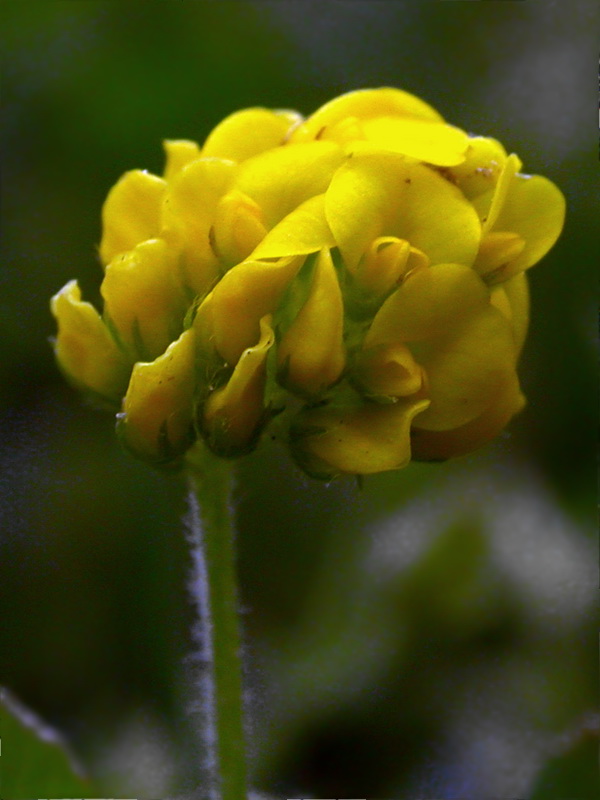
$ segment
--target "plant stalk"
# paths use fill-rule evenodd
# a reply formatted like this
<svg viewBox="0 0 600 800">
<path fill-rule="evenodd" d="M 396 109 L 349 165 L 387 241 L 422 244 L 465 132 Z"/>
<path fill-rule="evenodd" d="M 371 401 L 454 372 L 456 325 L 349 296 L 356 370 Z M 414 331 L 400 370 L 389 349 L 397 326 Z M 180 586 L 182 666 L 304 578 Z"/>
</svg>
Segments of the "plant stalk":
<svg viewBox="0 0 600 800">
<path fill-rule="evenodd" d="M 203 645 L 209 666 L 212 701 L 211 720 L 215 739 L 214 768 L 219 800 L 247 800 L 246 774 L 247 770 L 243 712 L 241 645 L 238 615 L 234 538 L 230 500 L 232 479 L 230 463 L 213 455 L 204 448 L 197 445 L 188 461 L 188 478 L 192 513 L 192 541 L 197 572 L 194 584 L 197 604 L 200 610 Z"/>
</svg>

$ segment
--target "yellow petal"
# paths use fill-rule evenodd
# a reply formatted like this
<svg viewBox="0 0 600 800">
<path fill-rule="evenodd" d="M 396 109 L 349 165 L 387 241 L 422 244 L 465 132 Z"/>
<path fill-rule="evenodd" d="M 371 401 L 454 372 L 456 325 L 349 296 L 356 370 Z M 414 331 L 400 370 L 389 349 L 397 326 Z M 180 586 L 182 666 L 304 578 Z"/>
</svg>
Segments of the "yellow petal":
<svg viewBox="0 0 600 800">
<path fill-rule="evenodd" d="M 493 288 L 491 294 L 491 302 L 500 309 L 510 321 L 514 337 L 516 353 L 520 354 L 524 344 L 529 324 L 529 292 L 527 278 L 524 273 L 520 273 L 499 286 Z"/>
<path fill-rule="evenodd" d="M 223 195 L 229 190 L 235 174 L 236 166 L 233 162 L 215 158 L 201 158 L 191 162 L 177 173 L 169 184 L 163 210 L 163 238 L 182 253 L 183 281 L 197 294 L 205 294 L 219 274 L 219 263 L 210 243 L 210 231 L 213 224 L 217 205 Z"/>
<path fill-rule="evenodd" d="M 492 191 L 483 194 L 475 199 L 474 205 L 482 221 L 482 231 L 484 235 L 495 227 L 500 212 L 504 206 L 509 190 L 515 177 L 522 165 L 522 163 L 516 154 L 510 154 L 504 164 L 496 184 Z M 504 225 L 502 229 L 508 229 Z"/>
<path fill-rule="evenodd" d="M 95 308 L 88 302 L 81 301 L 81 294 L 77 281 L 70 281 L 51 299 L 51 310 L 58 323 L 58 333 L 54 346 L 55 354 L 60 367 L 76 387 L 87 390 L 102 399 L 113 403 L 121 398 L 126 388 L 131 368 L 131 363 L 117 346 Z"/>
<path fill-rule="evenodd" d="M 197 159 L 201 156 L 200 148 L 196 142 L 188 140 L 164 140 L 163 145 L 166 155 L 166 163 L 164 173 L 164 180 L 169 181 L 188 164 Z"/>
<path fill-rule="evenodd" d="M 387 225 L 390 209 L 390 203 L 394 202 L 394 193 L 398 182 L 393 178 L 389 180 L 390 170 L 401 171 L 405 168 L 405 163 L 398 158 L 359 156 L 348 161 L 336 172 L 326 193 L 325 209 L 328 222 L 348 269 L 354 271 L 361 257 L 371 242 L 383 234 Z"/>
<path fill-rule="evenodd" d="M 356 155 L 349 159 L 334 175 L 326 195 L 326 214 L 328 222 L 348 268 L 352 271 L 372 240 L 385 234 L 408 240 L 412 246 L 423 251 L 432 263 L 441 262 L 473 263 L 479 246 L 481 227 L 474 209 L 457 188 L 435 171 L 420 164 L 407 162 L 403 157 L 390 153 Z"/>
<path fill-rule="evenodd" d="M 167 183 L 162 179 L 145 171 L 134 170 L 125 173 L 111 189 L 103 206 L 102 213 L 103 232 L 99 250 L 102 263 L 107 264 L 117 255 L 130 249 L 141 242 L 159 235 L 161 226 L 161 209 Z"/>
<path fill-rule="evenodd" d="M 450 174 L 467 198 L 472 199 L 484 193 L 493 191 L 507 158 L 507 154 L 502 144 L 493 138 L 475 136 L 470 138 L 465 159 L 462 163 L 452 167 Z"/>
<path fill-rule="evenodd" d="M 335 170 L 341 164 L 345 157 L 340 147 L 330 142 L 311 142 L 305 144 L 283 147 L 270 150 L 246 161 L 240 165 L 235 187 L 251 197 L 262 209 L 267 229 L 271 228 L 306 200 L 325 191 Z"/>
<path fill-rule="evenodd" d="M 465 132 L 453 126 L 444 123 L 428 120 L 403 118 L 384 116 L 363 121 L 362 126 L 367 143 L 375 148 L 405 155 L 437 166 L 451 166 L 459 164 L 465 160 L 465 154 L 469 145 L 469 137 Z"/>
<path fill-rule="evenodd" d="M 202 349 L 214 348 L 228 364 L 235 365 L 244 350 L 254 344 L 259 337 L 261 318 L 275 310 L 286 288 L 303 264 L 303 257 L 290 257 L 271 262 L 252 260 L 241 263 L 227 272 L 199 307 L 193 324 Z"/>
<path fill-rule="evenodd" d="M 417 392 L 423 387 L 423 369 L 415 360 L 407 345 L 398 344 L 381 345 L 365 350 L 358 354 L 353 369 L 353 377 L 363 393 L 370 397 L 383 399 L 408 396 Z"/>
<path fill-rule="evenodd" d="M 134 367 L 118 424 L 118 431 L 127 447 L 141 458 L 156 462 L 168 461 L 185 451 L 193 439 L 192 426 L 194 407 L 195 342 L 193 332 L 188 330 L 169 346 L 165 353 L 151 363 L 138 362 Z"/>
<path fill-rule="evenodd" d="M 345 349 L 343 343 L 343 302 L 337 275 L 329 249 L 323 249 L 316 259 L 308 298 L 283 336 L 277 351 L 278 364 L 285 376 L 285 384 L 305 396 L 316 396 L 338 380 L 345 366 Z"/>
<path fill-rule="evenodd" d="M 375 238 L 369 246 L 364 256 L 358 264 L 354 277 L 356 286 L 363 292 L 375 296 L 379 296 L 388 292 L 397 285 L 408 271 L 419 266 L 428 266 L 429 260 L 421 251 L 411 247 L 408 241 L 391 236 Z"/>
<path fill-rule="evenodd" d="M 265 236 L 266 232 L 260 207 L 250 198 L 238 190 L 233 190 L 222 197 L 217 206 L 213 226 L 213 247 L 221 262 L 227 267 L 233 266 L 246 259 Z"/>
<path fill-rule="evenodd" d="M 317 138 L 324 133 L 326 128 L 334 125 L 347 117 L 353 117 L 364 120 L 385 116 L 441 121 L 441 116 L 430 106 L 419 98 L 402 90 L 388 87 L 356 90 L 337 97 L 323 105 L 292 133 L 291 142 L 306 141 Z"/>
<path fill-rule="evenodd" d="M 365 339 L 365 348 L 383 344 L 420 341 L 444 334 L 448 329 L 453 328 L 463 320 L 470 318 L 475 312 L 486 307 L 489 302 L 489 293 L 485 285 L 472 269 L 458 264 L 439 264 L 411 272 L 397 290 L 385 301 L 375 317 Z"/>
<path fill-rule="evenodd" d="M 218 454 L 224 456 L 240 455 L 253 447 L 266 416 L 266 410 L 264 406 L 264 393 L 266 378 L 266 361 L 269 350 L 274 342 L 274 334 L 270 324 L 270 317 L 266 316 L 260 322 L 260 339 L 256 345 L 245 350 L 240 357 L 230 378 L 225 386 L 213 392 L 208 398 L 203 409 L 202 420 L 203 432 L 210 448 Z"/>
<path fill-rule="evenodd" d="M 449 325 L 448 331 L 412 349 L 417 360 L 423 367 L 427 376 L 427 395 L 432 403 L 419 419 L 419 428 L 431 430 L 445 430 L 459 427 L 479 416 L 492 404 L 506 382 L 512 380 L 516 366 L 516 351 L 512 328 L 509 322 L 500 311 L 490 305 L 454 325 Z"/>
<path fill-rule="evenodd" d="M 412 452 L 414 460 L 432 461 L 443 460 L 472 452 L 493 439 L 504 429 L 512 417 L 524 407 L 525 400 L 520 391 L 516 374 L 508 375 L 506 381 L 499 389 L 491 404 L 477 417 L 464 425 L 454 429 L 443 431 L 425 430 L 420 427 L 420 420 L 417 419 L 412 431 Z"/>
<path fill-rule="evenodd" d="M 510 262 L 510 269 L 506 271 L 504 278 L 511 277 L 518 272 L 527 269 L 539 261 L 555 243 L 562 230 L 565 216 L 565 198 L 559 189 L 549 180 L 542 176 L 528 176 L 519 174 L 515 176 L 510 185 L 502 206 L 495 221 L 494 230 L 510 231 L 519 235 L 526 242 L 522 252 Z"/>
<path fill-rule="evenodd" d="M 333 141 L 340 145 L 349 145 L 358 141 L 365 141 L 364 127 L 358 118 L 354 116 L 350 116 L 323 128 L 317 135 L 317 139 L 321 141 Z"/>
<path fill-rule="evenodd" d="M 286 120 L 289 126 L 286 138 L 286 143 L 289 139 L 289 136 L 293 128 L 294 128 L 301 124 L 304 118 L 296 109 L 278 108 L 273 110 L 276 115 Z"/>
<path fill-rule="evenodd" d="M 510 231 L 493 231 L 486 234 L 482 239 L 476 261 L 473 267 L 484 279 L 489 285 L 501 282 L 513 276 L 519 270 L 514 268 L 518 258 L 525 248 L 525 242 L 521 236 Z"/>
<path fill-rule="evenodd" d="M 263 108 L 249 108 L 234 113 L 224 119 L 209 135 L 202 149 L 202 157 L 216 157 L 240 162 L 283 144 L 288 131 L 297 118 L 290 118 L 289 112 L 280 113 Z"/>
<path fill-rule="evenodd" d="M 258 245 L 252 254 L 253 259 L 262 259 L 313 253 L 324 247 L 332 247 L 336 244 L 325 217 L 325 194 L 320 194 L 305 201 L 283 218 L 265 237 Z"/>
<path fill-rule="evenodd" d="M 368 404 L 346 408 L 321 407 L 300 412 L 291 432 L 291 445 L 294 456 L 306 471 L 318 477 L 328 478 L 340 473 L 359 474 L 369 474 L 405 467 L 411 459 L 410 432 L 413 419 L 428 406 L 428 400 L 402 400 L 395 404 L 386 405 Z"/>
<path fill-rule="evenodd" d="M 116 329 L 123 344 L 134 360 L 151 360 L 163 353 L 167 346 L 181 331 L 186 308 L 177 270 L 177 254 L 161 239 L 152 239 L 138 245 L 133 249 L 116 257 L 107 267 L 101 290 L 105 303 L 105 316 Z"/>
</svg>

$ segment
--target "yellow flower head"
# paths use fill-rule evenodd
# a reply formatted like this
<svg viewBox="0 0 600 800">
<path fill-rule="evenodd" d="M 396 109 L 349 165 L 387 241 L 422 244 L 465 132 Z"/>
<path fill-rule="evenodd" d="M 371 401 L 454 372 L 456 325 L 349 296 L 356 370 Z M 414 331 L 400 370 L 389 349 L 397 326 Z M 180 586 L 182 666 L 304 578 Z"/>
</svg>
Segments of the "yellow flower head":
<svg viewBox="0 0 600 800">
<path fill-rule="evenodd" d="M 542 258 L 559 237 L 566 207 L 562 193 L 545 177 L 521 174 L 521 161 L 494 139 L 470 135 L 449 124 L 424 101 L 396 88 L 351 91 L 327 103 L 306 119 L 294 112 L 252 108 L 235 113 L 217 125 L 202 147 L 191 141 L 166 141 L 166 165 L 162 178 L 136 169 L 125 174 L 110 191 L 103 209 L 103 232 L 99 252 L 104 268 L 102 316 L 82 296 L 72 280 L 51 301 L 59 325 L 54 352 L 63 371 L 76 386 L 117 410 L 118 430 L 129 449 L 153 463 L 173 462 L 200 438 L 220 456 L 240 455 L 253 448 L 268 424 L 284 431 L 295 459 L 310 475 L 327 478 L 340 473 L 365 474 L 404 467 L 411 459 L 442 459 L 468 452 L 496 436 L 524 403 L 515 369 L 528 325 L 527 269 Z"/>
</svg>

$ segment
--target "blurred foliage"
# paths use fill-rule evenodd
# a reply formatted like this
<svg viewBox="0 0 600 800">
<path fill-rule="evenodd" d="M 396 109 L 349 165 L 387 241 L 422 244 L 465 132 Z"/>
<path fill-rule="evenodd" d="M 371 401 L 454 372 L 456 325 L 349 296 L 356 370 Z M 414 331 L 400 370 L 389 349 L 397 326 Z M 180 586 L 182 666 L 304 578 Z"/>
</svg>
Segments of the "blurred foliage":
<svg viewBox="0 0 600 800">
<path fill-rule="evenodd" d="M 599 737 L 598 720 L 596 719 L 593 725 L 585 726 L 562 753 L 551 758 L 536 781 L 530 800 L 563 800 L 568 797 L 579 798 L 583 800 L 592 800 L 600 794 L 600 777 L 598 769 L 598 755 Z"/>
<path fill-rule="evenodd" d="M 197 734 L 190 689 L 191 610 L 185 588 L 189 563 L 180 521 L 185 512 L 184 488 L 177 476 L 160 476 L 121 453 L 109 418 L 84 406 L 58 375 L 47 339 L 54 333 L 47 300 L 69 279 L 79 277 L 87 297 L 98 297 L 100 208 L 107 190 L 124 170 L 137 167 L 160 171 L 162 138 L 202 138 L 229 111 L 251 105 L 294 107 L 306 114 L 335 94 L 361 86 L 396 85 L 422 96 L 460 127 L 497 137 L 522 157 L 526 170 L 547 174 L 567 194 L 568 222 L 556 249 L 531 273 L 532 325 L 520 372 L 529 406 L 504 437 L 480 454 L 442 465 L 422 465 L 368 479 L 362 491 L 350 480 L 326 486 L 303 479 L 271 442 L 240 463 L 237 486 L 239 563 L 246 635 L 255 788 L 278 796 L 527 797 L 560 734 L 596 704 L 595 435 L 594 284 L 597 260 L 597 148 L 595 76 L 599 8 L 593 0 L 557 2 L 410 3 L 362 0 L 230 2 L 187 0 L 33 0 L 0 4 L 3 78 L 0 405 L 3 431 L 0 450 L 0 681 L 59 730 L 107 796 L 153 797 L 191 794 L 198 782 Z M 3 763 L 11 750 L 12 728 L 3 731 Z M 71 795 L 67 783 L 44 794 Z"/>
<path fill-rule="evenodd" d="M 92 785 L 86 780 L 77 776 L 60 744 L 60 740 L 55 733 L 37 723 L 37 729 L 33 728 L 31 714 L 29 726 L 19 718 L 4 704 L 0 689 L 0 729 L 5 744 L 1 765 L 1 785 L 3 797 L 13 800 L 27 800 L 33 796 L 54 795 L 88 796 L 94 793 Z"/>
</svg>

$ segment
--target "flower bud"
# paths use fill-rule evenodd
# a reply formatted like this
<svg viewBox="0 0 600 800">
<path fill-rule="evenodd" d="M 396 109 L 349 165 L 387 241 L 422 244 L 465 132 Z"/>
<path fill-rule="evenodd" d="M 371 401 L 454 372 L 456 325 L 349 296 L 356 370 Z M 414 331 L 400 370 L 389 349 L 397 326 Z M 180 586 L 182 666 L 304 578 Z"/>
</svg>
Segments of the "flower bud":
<svg viewBox="0 0 600 800">
<path fill-rule="evenodd" d="M 228 271 L 200 306 L 194 322 L 194 326 L 201 345 L 205 350 L 214 348 L 227 364 L 235 365 L 246 348 L 253 346 L 259 336 L 260 320 L 276 308 L 285 290 L 297 273 L 304 259 L 300 257 L 286 257 L 271 261 L 248 260 Z"/>
<path fill-rule="evenodd" d="M 265 316 L 260 322 L 260 339 L 255 346 L 247 348 L 241 355 L 227 383 L 210 394 L 202 410 L 201 427 L 209 447 L 220 456 L 239 455 L 250 450 L 255 443 L 262 426 L 268 419 L 267 410 L 264 404 L 264 393 L 266 378 L 266 359 L 275 339 L 269 317 Z"/>
<path fill-rule="evenodd" d="M 230 267 L 235 265 L 246 259 L 264 238 L 267 232 L 262 220 L 262 215 L 260 207 L 246 195 L 236 190 L 225 195 L 219 202 L 216 209 L 215 218 L 211 231 L 211 243 L 215 252 L 223 264 Z"/>
<path fill-rule="evenodd" d="M 263 108 L 251 108 L 233 113 L 222 121 L 209 135 L 202 149 L 202 158 L 215 157 L 241 162 L 266 151 L 270 151 L 282 145 L 291 127 L 299 121 L 300 115 L 295 112 L 285 111 L 273 111 Z"/>
<path fill-rule="evenodd" d="M 182 282 L 197 294 L 204 294 L 219 276 L 220 270 L 219 261 L 211 246 L 210 232 L 214 222 L 217 204 L 230 187 L 236 168 L 235 162 L 214 158 L 201 158 L 190 162 L 175 174 L 166 191 L 162 211 L 162 237 L 167 242 L 178 261 Z"/>
<path fill-rule="evenodd" d="M 304 396 L 317 397 L 338 380 L 345 366 L 345 351 L 343 341 L 343 302 L 336 271 L 328 248 L 320 251 L 315 263 L 309 291 L 306 300 L 283 335 L 277 349 L 278 364 L 283 382 L 292 390 Z"/>
<path fill-rule="evenodd" d="M 166 140 L 163 142 L 166 158 L 166 162 L 164 172 L 164 180 L 170 182 L 185 166 L 201 157 L 201 152 L 196 142 L 185 140 Z"/>
<path fill-rule="evenodd" d="M 353 372 L 356 383 L 366 395 L 375 399 L 394 401 L 398 398 L 412 395 L 419 391 L 423 384 L 423 369 L 415 360 L 408 346 L 400 343 L 384 345 L 379 345 L 363 351 L 358 354 Z"/>
<path fill-rule="evenodd" d="M 367 297 L 371 295 L 378 297 L 384 295 L 401 282 L 404 277 L 413 270 L 424 266 L 428 266 L 429 260 L 425 254 L 417 248 L 411 246 L 408 241 L 391 236 L 384 236 L 373 240 L 357 267 L 354 277 L 358 291 Z"/>
<path fill-rule="evenodd" d="M 116 256 L 131 249 L 141 242 L 159 235 L 161 228 L 161 211 L 167 184 L 163 179 L 140 170 L 134 170 L 124 174 L 110 191 L 102 209 L 103 232 L 99 250 L 102 263 L 106 265 Z"/>
<path fill-rule="evenodd" d="M 180 334 L 186 309 L 184 294 L 178 280 L 176 256 L 163 239 L 150 239 L 138 245 L 131 250 L 116 257 L 109 263 L 101 289 L 105 304 L 105 316 L 109 319 L 125 349 L 132 356 L 132 361 L 152 359 L 163 353 L 170 342 Z"/>
<path fill-rule="evenodd" d="M 78 388 L 94 397 L 102 403 L 111 405 L 118 404 L 123 393 L 126 389 L 131 367 L 131 363 L 120 349 L 96 310 L 91 304 L 81 300 L 81 294 L 77 281 L 71 281 L 51 299 L 51 310 L 58 323 L 58 333 L 54 346 L 56 358 L 66 377 Z"/>
<path fill-rule="evenodd" d="M 291 434 L 292 452 L 297 461 L 307 473 L 317 478 L 328 480 L 340 474 L 368 474 L 403 468 L 409 463 L 411 456 L 410 434 L 412 420 L 429 405 L 429 400 L 421 398 L 403 401 L 393 405 L 355 404 L 340 407 L 308 408 L 299 414 L 292 425 Z"/>
<path fill-rule="evenodd" d="M 185 451 L 194 439 L 192 424 L 193 420 L 195 386 L 195 345 L 193 332 L 188 330 L 169 346 L 165 352 L 153 362 L 147 363 L 139 362 L 134 367 L 124 400 L 122 412 L 118 416 L 118 432 L 125 445 L 138 457 L 159 464 L 171 461 Z"/>
</svg>

